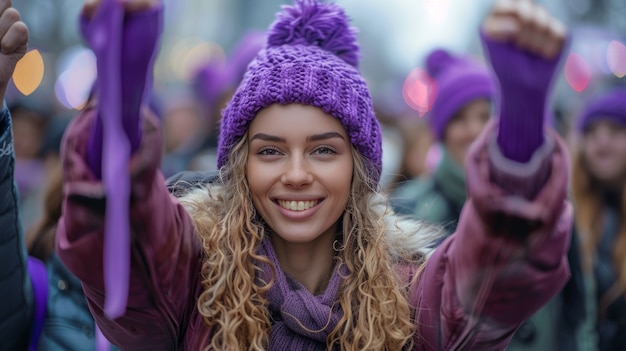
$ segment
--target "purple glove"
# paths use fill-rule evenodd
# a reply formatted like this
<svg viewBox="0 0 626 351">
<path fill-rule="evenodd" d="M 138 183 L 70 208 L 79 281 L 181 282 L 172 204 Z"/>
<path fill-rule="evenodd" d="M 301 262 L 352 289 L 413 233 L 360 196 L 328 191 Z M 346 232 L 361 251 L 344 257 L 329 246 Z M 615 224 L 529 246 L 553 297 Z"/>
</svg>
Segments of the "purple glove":
<svg viewBox="0 0 626 351">
<path fill-rule="evenodd" d="M 548 100 L 552 82 L 564 50 L 555 58 L 551 60 L 547 60 L 536 55 L 517 48 L 512 44 L 492 41 L 481 30 L 480 34 L 484 50 L 499 83 L 500 90 L 498 114 L 500 118 L 497 142 L 504 156 L 516 162 L 528 162 L 534 153 L 542 144 L 544 140 L 544 125 L 547 115 L 551 114 L 548 104 Z"/>
<path fill-rule="evenodd" d="M 104 280 L 105 294 L 104 313 L 109 319 L 114 319 L 124 314 L 127 305 L 130 273 L 130 223 L 129 219 L 130 185 L 128 169 L 131 153 L 139 147 L 141 140 L 140 111 L 147 85 L 151 83 L 151 74 L 158 41 L 162 30 L 162 6 L 160 5 L 148 11 L 132 15 L 126 15 L 122 4 L 115 0 L 104 0 L 89 23 L 82 18 L 81 24 L 82 32 L 97 57 L 98 83 L 94 88 L 97 98 L 97 118 L 88 147 L 87 162 L 97 176 L 102 176 L 107 198 L 106 207 L 104 246 Z"/>
<path fill-rule="evenodd" d="M 159 39 L 162 31 L 162 5 L 146 11 L 137 13 L 124 14 L 122 36 L 121 58 L 119 65 L 121 72 L 121 102 L 122 124 L 129 141 L 132 153 L 137 150 L 141 142 L 141 126 L 140 111 L 142 103 L 146 101 L 152 84 L 152 72 Z M 103 140 L 102 123 L 100 119 L 102 115 L 102 109 L 108 109 L 110 105 L 105 101 L 101 101 L 98 105 L 98 117 L 93 129 L 88 148 L 87 159 L 88 164 L 98 179 L 101 179 L 102 148 Z M 105 17 L 103 12 L 110 11 L 109 7 L 102 6 L 91 21 L 84 16 L 80 16 L 80 26 L 82 35 L 94 51 L 100 62 L 112 47 L 106 46 L 98 50 L 94 48 L 95 41 L 99 40 L 98 30 L 102 27 L 102 23 L 96 23 L 98 16 Z M 97 71 L 99 76 L 111 76 L 106 66 L 102 66 L 106 69 Z M 95 95 L 98 96 L 100 91 L 99 82 L 95 81 L 94 86 Z"/>
</svg>

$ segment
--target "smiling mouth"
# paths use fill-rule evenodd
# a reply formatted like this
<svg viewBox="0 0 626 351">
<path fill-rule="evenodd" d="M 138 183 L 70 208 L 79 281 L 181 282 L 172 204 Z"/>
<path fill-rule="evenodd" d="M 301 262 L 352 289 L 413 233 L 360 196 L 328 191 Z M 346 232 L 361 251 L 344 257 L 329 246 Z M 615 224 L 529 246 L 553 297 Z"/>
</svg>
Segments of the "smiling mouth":
<svg viewBox="0 0 626 351">
<path fill-rule="evenodd" d="M 319 203 L 319 200 L 309 201 L 295 201 L 277 200 L 277 203 L 283 208 L 293 211 L 302 211 L 307 210 L 313 207 Z"/>
</svg>

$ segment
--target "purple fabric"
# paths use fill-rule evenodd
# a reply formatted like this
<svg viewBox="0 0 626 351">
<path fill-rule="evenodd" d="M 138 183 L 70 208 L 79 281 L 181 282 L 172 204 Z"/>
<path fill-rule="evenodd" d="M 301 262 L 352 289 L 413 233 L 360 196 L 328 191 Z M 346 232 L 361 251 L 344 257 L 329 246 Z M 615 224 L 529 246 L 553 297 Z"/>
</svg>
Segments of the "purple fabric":
<svg viewBox="0 0 626 351">
<path fill-rule="evenodd" d="M 443 49 L 435 49 L 425 59 L 425 66 L 430 77 L 435 80 L 436 97 L 427 119 L 435 135 L 441 142 L 444 138 L 445 128 L 452 118 L 466 105 L 474 100 L 483 98 L 492 101 L 495 96 L 495 84 L 493 76 L 487 67 L 479 62 L 468 57 L 454 55 Z"/>
<path fill-rule="evenodd" d="M 46 316 L 48 297 L 49 290 L 48 287 L 48 279 L 47 270 L 45 264 L 36 258 L 28 256 L 27 265 L 32 284 L 35 304 L 34 305 L 34 322 L 28 349 L 30 351 L 37 351 Z"/>
<path fill-rule="evenodd" d="M 299 0 L 292 6 L 285 6 L 268 32 L 268 46 L 260 51 L 248 68 L 246 75 L 223 113 L 218 149 L 218 168 L 227 164 L 230 151 L 245 133 L 250 122 L 262 108 L 276 103 L 283 104 L 298 103 L 319 107 L 325 112 L 339 119 L 345 128 L 354 147 L 366 158 L 374 187 L 379 183 L 382 166 L 382 146 L 380 125 L 375 117 L 372 100 L 366 82 L 357 69 L 359 50 L 354 29 L 349 27 L 348 19 L 342 8 L 336 4 Z"/>
<path fill-rule="evenodd" d="M 141 130 L 139 114 L 143 102 L 152 102 L 151 106 L 156 113 L 158 109 L 154 108 L 154 97 L 151 93 L 151 73 L 155 57 L 155 50 L 161 29 L 159 17 L 159 7 L 147 11 L 133 14 L 125 14 L 123 20 L 123 27 L 121 57 L 121 92 L 122 124 L 131 146 L 131 152 L 135 152 L 141 143 Z M 103 131 L 102 122 L 99 117 L 95 124 L 89 144 L 88 161 L 90 166 L 97 178 L 101 178 Z M 86 41 L 91 45 L 96 40 L 92 23 L 84 16 L 80 16 L 80 22 L 81 32 Z M 94 85 L 95 92 L 97 97 L 100 85 L 97 80 Z M 108 108 L 104 105 L 98 104 L 98 110 Z"/>
<path fill-rule="evenodd" d="M 98 325 L 96 323 L 95 328 L 96 349 L 96 351 L 108 351 L 111 349 L 111 345 L 102 332 Z"/>
<path fill-rule="evenodd" d="M 105 225 L 104 252 L 104 282 L 106 298 L 104 310 L 108 318 L 114 319 L 124 314 L 128 297 L 130 254 L 130 233 L 128 216 L 130 195 L 130 184 L 126 169 L 131 153 L 129 140 L 123 129 L 121 99 L 121 59 L 124 11 L 121 5 L 113 0 L 103 2 L 98 12 L 92 20 L 93 32 L 92 48 L 98 57 L 97 66 L 99 74 L 98 105 L 106 108 L 100 109 L 98 114 L 102 121 L 103 130 L 102 159 L 103 171 L 102 176 L 107 197 Z"/>
<path fill-rule="evenodd" d="M 546 116 L 550 113 L 548 103 L 548 96 L 562 53 L 552 60 L 548 60 L 534 54 L 517 49 L 510 43 L 502 43 L 489 40 L 481 30 L 480 34 L 484 49 L 499 83 L 500 93 L 498 112 L 500 120 L 497 142 L 504 156 L 516 162 L 527 162 L 531 159 L 532 155 L 542 144 L 544 140 L 544 125 L 546 121 Z"/>
<path fill-rule="evenodd" d="M 306 288 L 283 272 L 269 238 L 265 238 L 259 251 L 260 254 L 268 257 L 272 263 L 276 272 L 275 283 L 267 293 L 266 297 L 270 302 L 269 309 L 273 319 L 269 350 L 326 350 L 326 340 L 343 315 L 343 311 L 337 301 L 342 278 L 347 272 L 344 265 L 336 266 L 324 294 L 316 296 L 312 295 Z M 273 270 L 263 263 L 263 269 L 260 273 L 262 281 L 269 282 L 272 278 L 271 274 Z"/>
<path fill-rule="evenodd" d="M 101 176 L 105 186 L 107 199 L 106 208 L 104 251 L 104 277 L 106 296 L 104 311 L 111 320 L 124 314 L 128 297 L 130 254 L 130 226 L 129 217 L 130 183 L 127 169 L 131 153 L 137 149 L 141 141 L 140 120 L 139 110 L 145 97 L 146 86 L 151 84 L 150 77 L 158 40 L 160 36 L 162 6 L 158 6 L 149 11 L 129 16 L 125 15 L 123 5 L 114 0 L 108 0 L 103 2 L 94 16 L 88 23 L 83 19 L 81 23 L 82 32 L 97 57 L 98 80 L 96 90 L 98 102 L 98 120 L 95 124 L 89 148 L 87 160 L 96 176 Z"/>
<path fill-rule="evenodd" d="M 596 96 L 587 103 L 578 121 L 577 128 L 578 132 L 582 133 L 594 122 L 600 119 L 605 120 L 610 120 L 626 127 L 626 88 L 614 88 Z"/>
</svg>

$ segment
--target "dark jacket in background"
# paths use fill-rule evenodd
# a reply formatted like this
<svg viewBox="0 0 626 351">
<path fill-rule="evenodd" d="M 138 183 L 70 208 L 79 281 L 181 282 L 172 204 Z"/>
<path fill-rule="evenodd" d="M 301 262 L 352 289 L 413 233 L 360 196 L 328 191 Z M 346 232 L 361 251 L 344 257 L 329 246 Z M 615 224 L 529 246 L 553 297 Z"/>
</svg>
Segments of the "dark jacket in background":
<svg viewBox="0 0 626 351">
<path fill-rule="evenodd" d="M 14 180 L 14 170 L 15 160 L 11 130 L 10 113 L 6 107 L 0 111 L 0 284 L 0 351 L 19 351 L 26 350 L 30 341 L 32 328 L 34 324 L 34 295 L 26 261 L 27 253 L 24 242 L 23 230 L 18 217 L 19 199 Z M 46 316 L 39 342 L 38 351 L 95 351 L 95 323 L 89 309 L 79 280 L 69 272 L 54 252 L 45 262 L 48 281 L 48 299 L 46 305 Z"/>
<path fill-rule="evenodd" d="M 6 351 L 25 350 L 29 341 L 33 310 L 33 296 L 32 287 L 27 271 L 26 251 L 23 239 L 23 234 L 18 215 L 19 197 L 14 177 L 15 163 L 10 115 L 6 106 L 0 112 L 0 256 L 1 260 L 0 269 L 0 350 Z"/>
</svg>

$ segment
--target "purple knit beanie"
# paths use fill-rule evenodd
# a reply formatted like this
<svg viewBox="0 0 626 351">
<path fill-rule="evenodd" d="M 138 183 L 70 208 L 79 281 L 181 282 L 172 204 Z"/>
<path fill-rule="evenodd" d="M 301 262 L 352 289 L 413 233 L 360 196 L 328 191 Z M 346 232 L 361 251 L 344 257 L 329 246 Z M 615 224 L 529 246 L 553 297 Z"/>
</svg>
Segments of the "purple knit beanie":
<svg viewBox="0 0 626 351">
<path fill-rule="evenodd" d="M 486 98 L 492 101 L 495 96 L 495 85 L 493 77 L 486 66 L 468 57 L 456 56 L 443 49 L 436 49 L 427 56 L 425 64 L 428 73 L 436 82 L 436 97 L 432 109 L 429 114 L 428 120 L 437 138 L 443 140 L 445 128 L 452 117 L 468 103 L 479 98 Z"/>
<path fill-rule="evenodd" d="M 218 145 L 218 167 L 224 166 L 233 147 L 245 133 L 251 121 L 261 109 L 276 103 L 283 104 L 297 103 L 315 106 L 340 120 L 356 150 L 366 158 L 372 180 L 377 184 L 380 179 L 382 163 L 381 129 L 374 113 L 372 100 L 367 84 L 358 69 L 359 48 L 356 38 L 356 32 L 349 24 L 349 20 L 343 9 L 336 4 L 320 3 L 314 0 L 296 0 L 293 6 L 284 6 L 269 30 L 267 44 L 250 64 L 241 84 L 224 110 Z"/>
<path fill-rule="evenodd" d="M 601 119 L 604 120 L 610 120 L 626 127 L 626 88 L 616 88 L 599 95 L 590 100 L 584 109 L 578 121 L 578 132 L 583 133 L 594 122 Z"/>
</svg>

